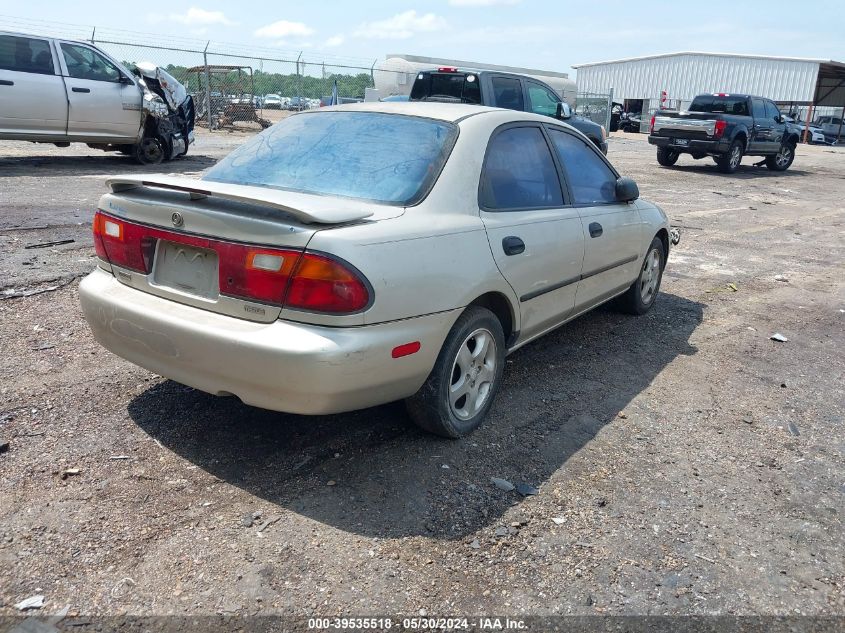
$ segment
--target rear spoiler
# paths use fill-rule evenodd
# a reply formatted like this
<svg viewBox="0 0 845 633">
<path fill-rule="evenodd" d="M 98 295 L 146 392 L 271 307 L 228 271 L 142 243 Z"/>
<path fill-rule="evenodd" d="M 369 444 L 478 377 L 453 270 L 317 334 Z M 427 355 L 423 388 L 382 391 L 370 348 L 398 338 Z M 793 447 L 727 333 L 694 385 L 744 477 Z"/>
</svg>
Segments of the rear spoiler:
<svg viewBox="0 0 845 633">
<path fill-rule="evenodd" d="M 373 215 L 373 211 L 367 208 L 372 204 L 360 201 L 341 199 L 335 197 L 301 193 L 250 185 L 234 184 L 176 176 L 158 175 L 139 175 L 117 176 L 106 179 L 106 183 L 114 193 L 143 188 L 161 189 L 188 193 L 191 199 L 195 200 L 212 197 L 281 210 L 293 216 L 298 220 L 306 224 L 336 224 L 357 221 Z"/>
</svg>

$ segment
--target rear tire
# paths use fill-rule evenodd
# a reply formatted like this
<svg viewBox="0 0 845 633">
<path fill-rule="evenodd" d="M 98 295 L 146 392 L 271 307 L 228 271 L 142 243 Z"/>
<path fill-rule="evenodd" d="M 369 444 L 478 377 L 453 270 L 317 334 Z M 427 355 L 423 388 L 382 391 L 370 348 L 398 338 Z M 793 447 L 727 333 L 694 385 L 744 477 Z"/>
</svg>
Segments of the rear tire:
<svg viewBox="0 0 845 633">
<path fill-rule="evenodd" d="M 717 158 L 716 161 L 720 172 L 728 174 L 732 174 L 736 172 L 741 162 L 744 151 L 743 143 L 736 139 L 731 145 L 729 151 L 723 156 Z"/>
<path fill-rule="evenodd" d="M 641 315 L 649 311 L 654 304 L 661 284 L 663 269 L 665 268 L 666 256 L 663 242 L 659 237 L 655 237 L 651 244 L 640 268 L 640 273 L 637 279 L 625 293 L 618 298 L 617 305 L 622 311 L 630 314 Z"/>
<path fill-rule="evenodd" d="M 781 146 L 781 147 L 777 155 L 766 157 L 765 164 L 769 170 L 781 172 L 787 170 L 791 165 L 794 160 L 795 154 L 795 144 L 788 143 Z"/>
<path fill-rule="evenodd" d="M 659 147 L 657 150 L 657 161 L 662 166 L 671 166 L 675 164 L 679 157 L 679 152 L 670 149 L 665 147 Z"/>
<path fill-rule="evenodd" d="M 406 400 L 407 409 L 414 422 L 426 431 L 448 438 L 457 438 L 467 435 L 480 425 L 491 407 L 502 380 L 505 358 L 505 341 L 501 324 L 496 316 L 485 308 L 471 305 L 458 319 L 448 334 L 429 377 L 418 392 Z"/>
</svg>

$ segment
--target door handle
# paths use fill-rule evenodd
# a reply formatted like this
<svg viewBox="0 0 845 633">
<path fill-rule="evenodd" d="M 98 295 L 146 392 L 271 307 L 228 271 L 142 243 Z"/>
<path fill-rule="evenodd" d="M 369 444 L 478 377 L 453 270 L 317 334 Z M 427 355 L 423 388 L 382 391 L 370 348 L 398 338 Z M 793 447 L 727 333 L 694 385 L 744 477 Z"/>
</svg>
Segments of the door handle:
<svg viewBox="0 0 845 633">
<path fill-rule="evenodd" d="M 74 92 L 81 93 L 90 93 L 90 89 L 88 88 L 76 87 L 72 87 L 72 91 Z"/>
<path fill-rule="evenodd" d="M 519 237 L 513 236 L 509 236 L 502 239 L 502 245 L 505 255 L 510 256 L 523 253 L 525 249 L 525 244 Z"/>
<path fill-rule="evenodd" d="M 600 223 L 595 222 L 589 223 L 589 231 L 591 238 L 597 238 L 603 234 L 603 228 Z"/>
<path fill-rule="evenodd" d="M 7 86 L 13 86 L 14 84 L 14 82 L 9 80 L 0 80 L 0 85 Z"/>
</svg>

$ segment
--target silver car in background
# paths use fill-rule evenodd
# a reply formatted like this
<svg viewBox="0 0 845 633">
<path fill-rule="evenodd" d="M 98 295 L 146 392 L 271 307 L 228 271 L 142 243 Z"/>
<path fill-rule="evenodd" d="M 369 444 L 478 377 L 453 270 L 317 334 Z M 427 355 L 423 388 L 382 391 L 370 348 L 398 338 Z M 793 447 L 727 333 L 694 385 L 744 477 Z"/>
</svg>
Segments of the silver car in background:
<svg viewBox="0 0 845 633">
<path fill-rule="evenodd" d="M 14 33 L 0 32 L 0 139 L 52 143 L 64 148 L 72 142 L 87 143 L 90 147 L 132 155 L 143 164 L 154 164 L 186 154 L 193 139 L 194 117 L 193 101 L 182 84 L 162 69 L 152 64 L 140 63 L 131 72 L 100 49 L 88 43 Z"/>
<path fill-rule="evenodd" d="M 171 176 L 113 176 L 93 222 L 99 267 L 80 284 L 80 301 L 95 338 L 107 349 L 151 371 L 212 394 L 235 395 L 250 405 L 301 414 L 337 413 L 406 398 L 411 415 L 421 427 L 449 438 L 465 435 L 482 423 L 502 382 L 506 354 L 614 297 L 625 311 L 640 315 L 654 306 L 670 245 L 670 229 L 664 212 L 639 198 L 636 183 L 621 176 L 587 138 L 570 126 L 542 115 L 470 105 L 429 103 L 362 103 L 304 112 L 285 119 L 241 146 L 198 180 Z"/>
</svg>

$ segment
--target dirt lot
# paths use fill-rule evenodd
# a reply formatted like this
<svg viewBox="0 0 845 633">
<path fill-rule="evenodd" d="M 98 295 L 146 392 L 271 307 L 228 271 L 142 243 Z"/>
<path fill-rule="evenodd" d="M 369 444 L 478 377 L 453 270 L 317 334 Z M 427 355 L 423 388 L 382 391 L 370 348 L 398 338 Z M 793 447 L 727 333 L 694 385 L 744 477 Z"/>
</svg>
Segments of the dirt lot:
<svg viewBox="0 0 845 633">
<path fill-rule="evenodd" d="M 602 308 L 509 356 L 504 387 L 484 428 L 463 441 L 442 441 L 415 430 L 398 404 L 333 417 L 309 418 L 267 412 L 201 393 L 157 377 L 102 350 L 91 338 L 78 305 L 77 278 L 95 266 L 89 223 L 107 174 L 140 170 L 125 159 L 75 147 L 63 149 L 0 142 L 0 439 L 11 442 L 0 461 L 0 615 L 15 615 L 14 604 L 37 593 L 45 596 L 43 615 L 69 606 L 71 614 L 481 615 L 486 614 L 845 614 L 845 462 L 843 374 L 845 367 L 845 149 L 800 146 L 793 168 L 780 176 L 746 162 L 735 176 L 720 175 L 711 161 L 682 157 L 677 168 L 660 168 L 643 136 L 619 134 L 611 138 L 609 156 L 623 173 L 637 179 L 643 196 L 661 205 L 685 233 L 671 255 L 656 309 L 639 319 Z M 201 134 L 189 158 L 166 165 L 173 172 L 197 175 L 246 137 L 239 134 Z M 540 494 L 525 497 L 494 487 L 491 476 L 536 486 Z M 75 241 L 51 247 L 26 247 L 61 240 Z M 784 344 L 769 339 L 776 331 L 789 338 Z"/>
</svg>

